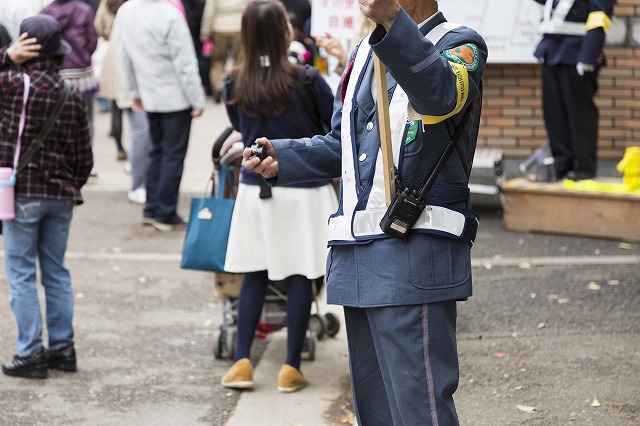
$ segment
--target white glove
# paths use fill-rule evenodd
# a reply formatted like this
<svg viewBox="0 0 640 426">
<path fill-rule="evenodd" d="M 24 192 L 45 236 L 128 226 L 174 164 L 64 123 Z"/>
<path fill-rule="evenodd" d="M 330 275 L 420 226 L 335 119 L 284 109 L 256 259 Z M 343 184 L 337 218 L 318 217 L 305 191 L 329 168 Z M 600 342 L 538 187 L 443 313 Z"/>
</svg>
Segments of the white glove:
<svg viewBox="0 0 640 426">
<path fill-rule="evenodd" d="M 579 61 L 576 65 L 577 74 L 580 76 L 584 76 L 585 73 L 589 73 L 594 71 L 595 70 L 595 66 L 590 64 L 586 64 Z"/>
</svg>

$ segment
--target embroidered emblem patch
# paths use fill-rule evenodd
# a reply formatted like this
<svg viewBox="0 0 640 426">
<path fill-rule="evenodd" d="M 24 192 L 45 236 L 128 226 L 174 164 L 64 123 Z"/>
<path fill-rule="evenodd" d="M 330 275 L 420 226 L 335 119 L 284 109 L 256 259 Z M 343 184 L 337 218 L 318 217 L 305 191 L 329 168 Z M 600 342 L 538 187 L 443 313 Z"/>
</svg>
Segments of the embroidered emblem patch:
<svg viewBox="0 0 640 426">
<path fill-rule="evenodd" d="M 444 51 L 443 54 L 447 59 L 462 65 L 469 71 L 475 71 L 478 67 L 480 57 L 478 47 L 474 44 L 469 43 Z"/>
</svg>

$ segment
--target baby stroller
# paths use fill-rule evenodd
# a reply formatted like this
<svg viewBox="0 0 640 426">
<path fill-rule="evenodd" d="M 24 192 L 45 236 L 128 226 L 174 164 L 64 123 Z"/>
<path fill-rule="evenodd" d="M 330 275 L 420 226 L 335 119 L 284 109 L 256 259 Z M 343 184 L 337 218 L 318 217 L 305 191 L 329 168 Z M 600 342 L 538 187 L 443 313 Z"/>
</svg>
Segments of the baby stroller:
<svg viewBox="0 0 640 426">
<path fill-rule="evenodd" d="M 223 306 L 223 315 L 222 322 L 214 332 L 213 339 L 213 351 L 215 359 L 233 359 L 235 348 L 237 310 L 237 302 L 243 278 L 243 274 L 225 273 L 216 273 L 214 279 L 216 298 L 222 300 Z M 310 317 L 302 353 L 304 359 L 315 360 L 315 346 L 317 341 L 323 340 L 326 336 L 335 337 L 340 329 L 340 321 L 338 317 L 330 312 L 321 315 L 317 298 L 324 284 L 324 277 L 313 281 L 313 312 Z M 256 332 L 256 337 L 264 339 L 271 333 L 286 327 L 286 285 L 284 281 L 279 281 L 268 284 L 261 319 Z M 212 154 L 212 160 L 215 168 L 219 171 L 221 164 L 231 169 L 234 182 L 232 192 L 237 193 L 238 183 L 244 145 L 240 134 L 229 127 L 222 132 L 213 145 Z"/>
</svg>

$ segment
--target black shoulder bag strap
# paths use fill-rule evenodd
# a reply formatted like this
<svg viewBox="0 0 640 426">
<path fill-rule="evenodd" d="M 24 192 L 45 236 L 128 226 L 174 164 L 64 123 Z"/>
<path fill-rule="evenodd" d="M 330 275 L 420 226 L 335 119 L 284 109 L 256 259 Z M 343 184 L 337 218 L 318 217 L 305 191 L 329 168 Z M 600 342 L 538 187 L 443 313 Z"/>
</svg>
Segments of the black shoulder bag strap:
<svg viewBox="0 0 640 426">
<path fill-rule="evenodd" d="M 319 115 L 317 108 L 317 97 L 312 84 L 314 78 L 319 73 L 318 69 L 307 64 L 298 66 L 298 81 L 301 86 L 299 93 L 305 109 L 312 119 L 315 126 L 314 133 L 322 134 L 326 134 L 329 130 Z"/>
<path fill-rule="evenodd" d="M 473 124 L 471 136 L 471 140 L 472 144 L 466 158 L 462 152 L 462 147 L 458 144 L 456 146 L 456 150 L 461 161 L 463 167 L 468 178 L 470 178 L 471 171 L 479 133 L 480 119 L 483 103 L 483 79 L 481 79 L 479 85 L 479 96 L 473 103 L 471 107 L 475 109 L 472 114 Z"/>
<path fill-rule="evenodd" d="M 50 131 L 61 113 L 71 89 L 71 83 L 64 79 L 64 86 L 60 97 L 55 105 L 51 115 L 48 118 L 39 132 L 25 151 L 20 157 L 16 173 L 19 174 L 26 166 L 36 152 L 44 146 L 44 141 Z"/>
</svg>

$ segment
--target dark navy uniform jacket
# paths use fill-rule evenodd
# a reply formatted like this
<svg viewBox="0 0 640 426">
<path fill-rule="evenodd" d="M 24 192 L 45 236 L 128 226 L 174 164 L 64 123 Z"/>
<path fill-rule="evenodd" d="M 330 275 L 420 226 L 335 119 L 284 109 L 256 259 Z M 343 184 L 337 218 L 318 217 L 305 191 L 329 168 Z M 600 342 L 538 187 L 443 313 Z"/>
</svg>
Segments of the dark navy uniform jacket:
<svg viewBox="0 0 640 426">
<path fill-rule="evenodd" d="M 610 24 L 615 0 L 575 0 L 565 18 L 565 22 L 572 22 L 585 23 L 586 35 L 545 34 L 534 53 L 535 57 L 544 61 L 548 65 L 574 65 L 579 62 L 596 66 L 604 65 L 604 56 L 602 51 L 606 33 Z M 547 0 L 534 0 L 544 5 Z M 558 4 L 559 0 L 554 0 L 553 5 L 554 9 Z"/>
<path fill-rule="evenodd" d="M 367 42 L 389 70 L 388 87 L 390 96 L 397 84 L 402 88 L 417 113 L 432 116 L 445 116 L 455 111 L 460 91 L 450 62 L 463 59 L 458 54 L 476 52 L 467 58 L 468 83 L 465 87 L 465 108 L 435 124 L 425 124 L 414 140 L 403 148 L 399 169 L 402 185 L 415 188 L 431 170 L 461 120 L 465 110 L 481 96 L 480 88 L 487 57 L 486 43 L 478 33 L 466 27 L 459 27 L 443 36 L 435 45 L 424 35 L 446 20 L 440 11 L 419 28 L 402 8 L 388 32 L 378 25 Z M 332 245 L 327 262 L 327 303 L 359 307 L 387 306 L 428 303 L 468 298 L 471 294 L 471 265 L 469 244 L 450 238 L 412 232 L 405 241 L 390 237 Z M 362 195 L 369 188 L 375 168 L 370 160 L 378 155 L 380 144 L 377 127 L 377 113 L 371 93 L 373 68 L 370 64 L 362 72 L 350 74 L 349 85 L 358 84 L 354 99 L 358 106 L 347 117 L 351 131 L 351 140 L 343 141 L 342 129 L 345 121 L 340 94 L 345 77 L 338 88 L 334 106 L 331 131 L 328 135 L 304 139 L 283 139 L 271 141 L 276 149 L 279 166 L 277 185 L 316 179 L 330 178 L 342 174 L 342 143 L 350 144 L 356 159 L 355 170 L 360 183 L 358 190 Z M 465 170 L 465 157 L 471 156 L 475 145 L 474 120 L 469 120 L 459 141 L 462 154 L 453 153 L 442 170 L 428 198 L 428 202 L 452 208 L 470 208 L 467 170 Z"/>
</svg>

